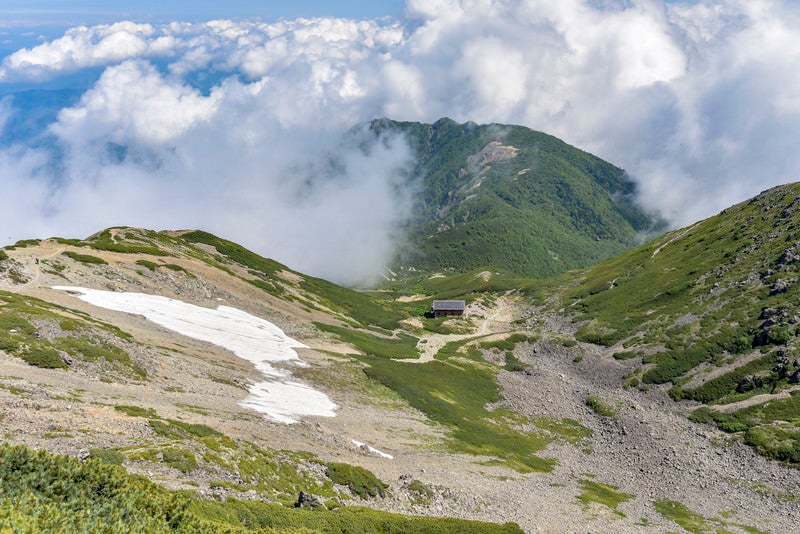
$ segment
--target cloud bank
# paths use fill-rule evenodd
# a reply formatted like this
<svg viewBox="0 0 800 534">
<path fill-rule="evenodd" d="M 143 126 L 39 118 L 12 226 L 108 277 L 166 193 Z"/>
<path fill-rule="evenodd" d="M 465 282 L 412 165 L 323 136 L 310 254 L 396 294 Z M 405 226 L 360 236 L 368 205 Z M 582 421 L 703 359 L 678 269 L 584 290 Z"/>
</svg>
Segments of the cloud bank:
<svg viewBox="0 0 800 534">
<path fill-rule="evenodd" d="M 12 239 L 49 235 L 86 235 L 106 226 L 124 224 L 157 228 L 200 227 L 224 235 L 299 269 L 346 283 L 358 283 L 378 271 L 391 254 L 396 227 L 408 217 L 411 192 L 400 187 L 399 176 L 408 163 L 408 150 L 401 139 L 387 139 L 367 151 L 341 144 L 341 135 L 354 125 L 383 115 L 399 120 L 433 121 L 445 115 L 460 121 L 515 123 L 551 133 L 625 168 L 639 182 L 641 201 L 677 225 L 688 224 L 774 185 L 800 179 L 800 152 L 796 148 L 796 126 L 800 121 L 800 6 L 788 0 L 706 0 L 689 2 L 564 0 L 408 0 L 402 21 L 364 21 L 324 18 L 272 22 L 219 20 L 205 23 L 137 24 L 130 22 L 70 29 L 60 38 L 8 55 L 0 65 L 0 84 L 51 83 L 80 72 L 98 72 L 77 103 L 61 110 L 42 129 L 42 142 L 9 143 L 0 148 L 0 174 L 7 202 L 0 223 Z M 0 128 L 21 111 L 10 96 L 0 102 Z"/>
</svg>

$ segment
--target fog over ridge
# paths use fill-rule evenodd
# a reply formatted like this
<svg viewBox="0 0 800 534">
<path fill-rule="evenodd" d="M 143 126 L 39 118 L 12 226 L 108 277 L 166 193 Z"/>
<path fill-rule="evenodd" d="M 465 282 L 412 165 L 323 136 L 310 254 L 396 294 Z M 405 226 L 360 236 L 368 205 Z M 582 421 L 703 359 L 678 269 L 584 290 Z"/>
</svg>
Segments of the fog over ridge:
<svg viewBox="0 0 800 534">
<path fill-rule="evenodd" d="M 707 216 L 773 185 L 800 179 L 800 152 L 796 150 L 796 126 L 800 121 L 800 6 L 788 0 L 710 0 L 683 2 L 644 0 L 621 2 L 518 0 L 409 0 L 401 20 L 296 19 L 273 22 L 216 20 L 203 23 L 142 24 L 128 21 L 68 30 L 63 36 L 6 56 L 0 64 L 0 86 L 48 84 L 48 88 L 77 73 L 98 71 L 78 100 L 57 111 L 36 136 L 15 137 L 8 126 L 28 111 L 13 94 L 0 100 L 0 125 L 7 141 L 0 146 L 0 175 L 6 200 L 0 219 L 8 240 L 54 235 L 85 236 L 111 224 L 160 228 L 200 227 L 234 240 L 300 270 L 349 284 L 373 280 L 391 255 L 398 226 L 409 217 L 413 191 L 400 186 L 411 156 L 403 139 L 385 139 L 366 152 L 342 141 L 344 132 L 377 117 L 432 122 L 445 115 L 461 122 L 520 124 L 552 134 L 625 168 L 639 184 L 641 201 L 679 226 Z"/>
</svg>

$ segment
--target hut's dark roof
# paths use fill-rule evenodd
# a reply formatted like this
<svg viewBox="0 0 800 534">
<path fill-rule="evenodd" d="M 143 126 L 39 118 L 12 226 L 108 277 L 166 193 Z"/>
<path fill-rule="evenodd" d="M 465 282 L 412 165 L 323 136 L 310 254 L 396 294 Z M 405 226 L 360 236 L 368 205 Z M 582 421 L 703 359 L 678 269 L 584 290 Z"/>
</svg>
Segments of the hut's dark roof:
<svg viewBox="0 0 800 534">
<path fill-rule="evenodd" d="M 465 300 L 434 300 L 433 302 L 432 309 L 435 311 L 460 311 L 465 309 Z"/>
</svg>

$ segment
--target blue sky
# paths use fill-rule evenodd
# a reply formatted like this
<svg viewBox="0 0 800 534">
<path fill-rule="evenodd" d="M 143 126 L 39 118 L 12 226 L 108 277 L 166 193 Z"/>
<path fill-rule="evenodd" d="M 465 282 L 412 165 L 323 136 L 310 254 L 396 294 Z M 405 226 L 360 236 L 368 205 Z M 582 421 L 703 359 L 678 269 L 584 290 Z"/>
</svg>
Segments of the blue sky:
<svg viewBox="0 0 800 534">
<path fill-rule="evenodd" d="M 403 8 L 403 0 L 343 1 L 305 0 L 279 1 L 231 0 L 139 0 L 135 2 L 128 0 L 73 0 L 69 1 L 55 0 L 46 1 L 4 0 L 0 9 L 0 19 L 12 24 L 53 25 L 95 24 L 124 19 L 140 21 L 159 22 L 176 20 L 191 21 L 206 20 L 212 18 L 241 18 L 260 17 L 268 20 L 326 16 L 352 18 L 362 18 L 399 17 Z"/>
<path fill-rule="evenodd" d="M 175 228 L 200 227 L 231 238 L 307 272 L 339 280 L 378 271 L 392 251 L 393 231 L 409 217 L 408 202 L 395 196 L 397 171 L 407 162 L 408 149 L 400 139 L 369 156 L 355 152 L 342 153 L 346 177 L 324 178 L 331 151 L 341 150 L 341 133 L 376 117 L 431 122 L 445 116 L 464 122 L 519 124 L 552 134 L 626 169 L 639 186 L 639 201 L 677 226 L 693 223 L 774 185 L 800 179 L 797 126 L 800 122 L 800 3 L 795 0 L 435 0 L 385 0 L 381 2 L 107 1 L 0 1 L 0 179 L 5 201 L 0 220 L 9 240 L 54 235 L 80 238 L 112 225 Z M 366 265 L 366 271 L 352 274 L 352 264 Z"/>
</svg>

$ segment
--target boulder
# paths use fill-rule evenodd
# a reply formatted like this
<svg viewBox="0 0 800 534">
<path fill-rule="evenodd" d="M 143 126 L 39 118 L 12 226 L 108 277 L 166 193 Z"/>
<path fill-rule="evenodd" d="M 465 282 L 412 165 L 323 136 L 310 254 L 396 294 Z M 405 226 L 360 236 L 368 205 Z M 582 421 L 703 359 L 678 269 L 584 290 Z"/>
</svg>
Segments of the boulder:
<svg viewBox="0 0 800 534">
<path fill-rule="evenodd" d="M 299 494 L 297 502 L 295 504 L 295 508 L 317 508 L 323 506 L 324 504 L 323 500 L 318 496 L 302 491 Z"/>
</svg>

